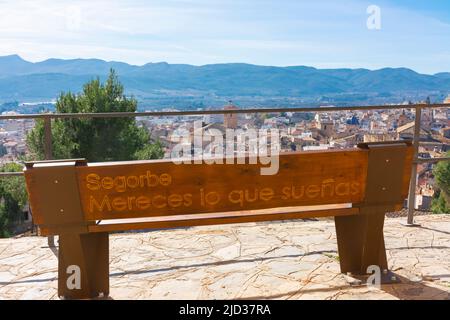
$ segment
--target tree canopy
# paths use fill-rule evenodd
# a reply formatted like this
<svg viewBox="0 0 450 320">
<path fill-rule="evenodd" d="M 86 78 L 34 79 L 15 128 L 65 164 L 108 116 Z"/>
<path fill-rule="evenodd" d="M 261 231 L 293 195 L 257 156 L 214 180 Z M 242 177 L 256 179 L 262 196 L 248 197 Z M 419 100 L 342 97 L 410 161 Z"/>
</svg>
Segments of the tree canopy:
<svg viewBox="0 0 450 320">
<path fill-rule="evenodd" d="M 9 237 L 12 233 L 15 224 L 19 222 L 23 218 L 22 209 L 26 204 L 27 200 L 27 196 L 23 177 L 9 177 L 0 179 L 0 238 L 5 237 Z M 21 164 L 13 163 L 7 163 L 0 168 L 0 172 L 18 172 L 22 171 L 23 167 Z"/>
<path fill-rule="evenodd" d="M 432 204 L 432 211 L 436 213 L 450 213 L 450 161 L 442 161 L 437 164 L 433 170 L 433 173 L 435 178 L 435 182 L 438 188 L 437 195 Z M 450 156 L 450 152 L 448 152 L 446 156 Z"/>
<path fill-rule="evenodd" d="M 85 158 L 90 162 L 105 161 L 136 160 L 162 158 L 164 153 L 161 144 L 157 142 L 151 142 L 148 132 L 145 128 L 137 125 L 135 118 L 97 118 L 75 119 L 55 119 L 52 124 L 52 150 L 54 159 Z M 101 83 L 100 79 L 95 79 L 85 84 L 81 93 L 77 94 L 69 93 L 61 93 L 56 102 L 56 113 L 91 113 L 114 112 L 135 112 L 137 108 L 137 101 L 133 98 L 129 98 L 124 95 L 124 88 L 113 69 L 111 71 L 105 83 Z M 30 131 L 27 137 L 27 144 L 32 154 L 34 159 L 40 160 L 44 159 L 44 121 L 37 121 L 34 129 Z"/>
</svg>

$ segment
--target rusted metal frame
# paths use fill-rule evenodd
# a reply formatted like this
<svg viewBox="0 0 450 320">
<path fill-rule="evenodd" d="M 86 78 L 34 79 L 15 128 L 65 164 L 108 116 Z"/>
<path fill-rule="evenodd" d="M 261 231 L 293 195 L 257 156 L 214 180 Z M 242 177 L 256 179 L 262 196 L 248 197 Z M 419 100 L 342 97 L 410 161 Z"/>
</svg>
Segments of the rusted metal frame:
<svg viewBox="0 0 450 320">
<path fill-rule="evenodd" d="M 24 172 L 31 205 L 38 225 L 78 225 L 80 228 L 80 232 L 87 232 L 87 228 L 82 226 L 85 224 L 80 200 L 76 167 L 87 163 L 83 160 L 74 159 L 63 162 L 59 161 L 59 166 L 48 166 L 36 168 L 32 163 L 27 163 L 26 168 Z M 55 161 L 49 161 L 50 164 Z"/>
<path fill-rule="evenodd" d="M 109 235 L 106 231 L 101 233 L 64 233 L 59 236 L 58 275 L 58 296 L 65 299 L 83 299 L 108 297 L 109 293 Z M 79 275 L 79 286 L 76 286 L 76 276 Z"/>
<path fill-rule="evenodd" d="M 418 107 L 415 110 L 415 120 L 413 142 L 413 162 L 411 172 L 410 186 L 409 190 L 408 203 L 408 210 L 407 225 L 414 226 L 414 218 L 415 202 L 417 179 L 417 167 L 418 155 L 420 140 L 421 118 L 422 112 L 422 108 Z"/>
<path fill-rule="evenodd" d="M 361 214 L 353 216 L 341 216 L 335 217 L 335 222 L 341 272 L 361 275 L 366 274 L 368 265 L 376 265 L 384 270 L 388 268 L 384 242 L 383 230 L 385 213 L 394 209 L 397 204 L 402 202 L 401 195 L 401 186 L 403 178 L 403 170 L 405 162 L 407 143 L 400 142 L 396 144 L 364 144 L 359 146 L 369 148 L 369 156 L 365 196 L 364 202 L 359 206 Z"/>
<path fill-rule="evenodd" d="M 35 190 L 35 197 L 39 197 L 39 211 L 46 217 L 37 217 L 47 225 L 71 225 L 71 228 L 59 230 L 60 234 L 60 243 L 58 277 L 59 296 L 67 298 L 94 298 L 100 295 L 107 295 L 109 286 L 109 267 L 108 232 L 98 232 L 96 237 L 89 233 L 95 222 L 86 222 L 81 208 L 79 191 L 76 175 L 76 165 L 85 165 L 85 161 L 67 160 L 67 164 L 61 163 L 57 166 L 43 167 L 35 169 L 33 163 L 27 163 L 25 174 L 27 181 L 27 185 Z M 393 206 L 380 206 L 380 202 L 395 203 L 399 202 L 405 152 L 408 142 L 397 142 L 381 144 L 361 144 L 359 148 L 365 148 L 369 150 L 368 178 L 364 205 L 359 208 L 361 212 L 354 221 L 351 217 L 336 217 L 336 226 L 339 250 L 341 257 L 341 269 L 362 272 L 367 264 L 377 264 L 383 268 L 387 267 L 382 232 L 385 212 Z M 80 270 L 81 282 L 80 288 L 70 288 L 71 271 L 74 266 Z M 40 190 L 46 190 L 45 195 L 36 194 Z"/>
<path fill-rule="evenodd" d="M 278 221 L 298 219 L 313 218 L 337 216 L 347 216 L 359 214 L 359 208 L 340 208 L 338 209 L 332 209 L 311 211 L 293 212 L 263 213 L 256 215 L 242 215 L 240 216 L 231 214 L 227 216 L 219 217 L 203 217 L 195 218 L 191 217 L 188 219 L 181 216 L 175 220 L 165 221 L 162 219 L 158 221 L 148 222 L 132 222 L 128 223 L 100 224 L 87 226 L 90 232 L 105 232 L 129 230 L 150 229 L 172 228 L 211 225 L 220 225 L 251 222 L 274 221 Z"/>
<path fill-rule="evenodd" d="M 58 254 L 58 296 L 71 299 L 90 298 L 95 298 L 102 294 L 107 296 L 109 289 L 109 253 L 108 232 L 89 234 L 88 226 L 96 222 L 85 221 L 80 201 L 76 167 L 81 165 L 85 165 L 86 161 L 82 159 L 75 159 L 64 162 L 60 161 L 46 161 L 50 163 L 59 162 L 59 166 L 48 166 L 34 169 L 34 163 L 27 163 L 25 173 L 27 181 L 27 188 L 34 191 L 33 196 L 40 200 L 30 202 L 39 208 L 34 207 L 36 223 L 44 227 L 49 226 L 58 226 L 59 245 Z M 80 287 L 76 287 L 76 277 L 75 272 L 80 278 Z"/>
</svg>

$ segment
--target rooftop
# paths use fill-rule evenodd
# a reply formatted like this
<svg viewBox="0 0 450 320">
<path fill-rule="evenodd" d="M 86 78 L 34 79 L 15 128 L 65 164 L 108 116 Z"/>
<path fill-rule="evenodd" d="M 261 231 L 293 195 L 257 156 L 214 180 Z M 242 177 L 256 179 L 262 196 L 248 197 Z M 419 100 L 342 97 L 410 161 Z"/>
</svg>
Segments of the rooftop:
<svg viewBox="0 0 450 320">
<path fill-rule="evenodd" d="M 336 299 L 450 299 L 450 215 L 427 215 L 415 217 L 421 227 L 407 227 L 403 225 L 404 218 L 386 218 L 385 233 L 388 260 L 391 269 L 401 280 L 400 284 L 383 285 L 381 289 L 350 285 L 339 271 L 334 225 L 333 220 L 316 220 L 242 224 L 236 225 L 201 227 L 138 233 L 116 234 L 110 236 L 110 275 L 112 299 Z M 57 260 L 47 245 L 46 237 L 21 237 L 0 240 L 0 299 L 57 299 Z"/>
</svg>

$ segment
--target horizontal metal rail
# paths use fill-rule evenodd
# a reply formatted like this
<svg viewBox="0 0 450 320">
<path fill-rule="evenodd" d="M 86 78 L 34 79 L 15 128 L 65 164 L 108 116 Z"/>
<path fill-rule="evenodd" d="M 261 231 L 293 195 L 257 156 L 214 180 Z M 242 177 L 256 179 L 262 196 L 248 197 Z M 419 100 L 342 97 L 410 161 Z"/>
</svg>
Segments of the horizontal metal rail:
<svg viewBox="0 0 450 320">
<path fill-rule="evenodd" d="M 174 116 L 195 116 L 204 115 L 239 114 L 262 113 L 300 112 L 329 112 L 352 111 L 389 110 L 407 109 L 428 108 L 450 108 L 450 103 L 444 104 L 427 104 L 395 105 L 354 106 L 332 107 L 328 106 L 324 107 L 315 107 L 275 108 L 236 109 L 226 110 L 221 109 L 215 110 L 200 110 L 178 111 L 162 111 L 130 112 L 87 113 L 53 113 L 31 114 L 0 115 L 0 120 L 36 119 L 43 119 L 48 118 L 52 119 L 83 118 L 110 118 L 133 117 L 151 117 Z"/>
<path fill-rule="evenodd" d="M 0 172 L 0 178 L 3 177 L 18 176 L 22 176 L 23 174 L 23 172 Z"/>
<path fill-rule="evenodd" d="M 439 157 L 435 158 L 419 158 L 414 162 L 418 164 L 427 163 L 434 163 L 442 161 L 450 161 L 450 157 Z"/>
</svg>

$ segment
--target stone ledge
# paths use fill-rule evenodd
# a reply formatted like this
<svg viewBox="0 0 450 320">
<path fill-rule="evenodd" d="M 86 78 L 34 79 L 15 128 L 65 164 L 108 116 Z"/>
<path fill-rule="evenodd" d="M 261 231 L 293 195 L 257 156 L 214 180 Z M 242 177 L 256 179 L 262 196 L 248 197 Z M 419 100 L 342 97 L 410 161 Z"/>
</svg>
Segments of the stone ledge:
<svg viewBox="0 0 450 320">
<path fill-rule="evenodd" d="M 401 279 L 401 284 L 383 285 L 380 289 L 364 286 L 349 286 L 339 268 L 333 220 L 275 222 L 205 227 L 110 235 L 110 275 L 112 299 L 450 299 L 450 215 L 428 215 L 415 218 L 421 226 L 412 228 L 403 226 L 404 218 L 386 218 L 385 235 L 389 266 Z M 58 299 L 56 292 L 57 260 L 47 245 L 46 238 L 36 237 L 22 237 L 11 239 L 0 239 L 0 299 Z"/>
</svg>

